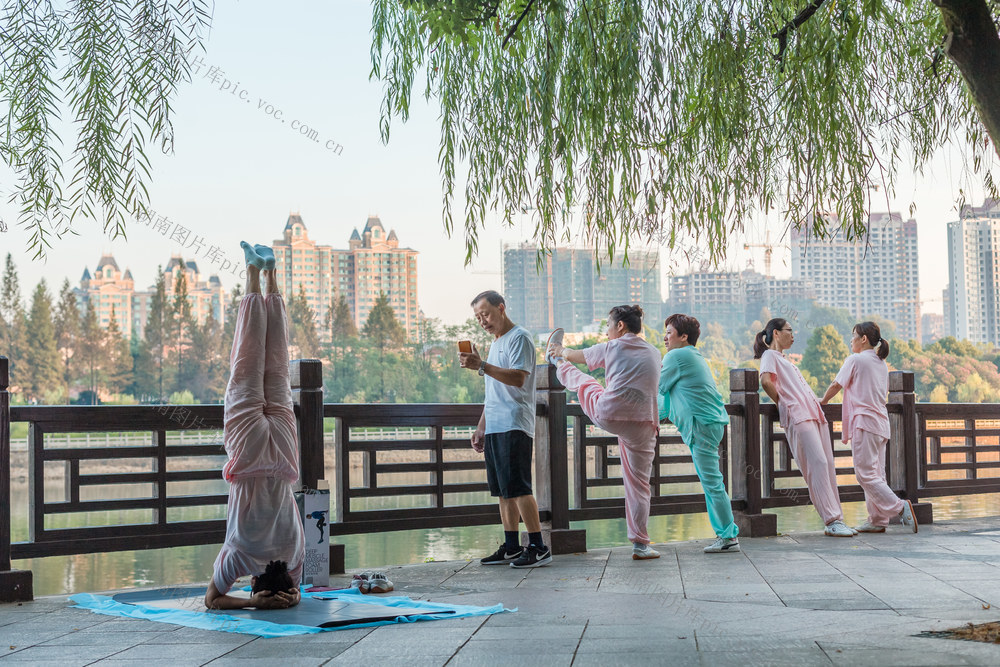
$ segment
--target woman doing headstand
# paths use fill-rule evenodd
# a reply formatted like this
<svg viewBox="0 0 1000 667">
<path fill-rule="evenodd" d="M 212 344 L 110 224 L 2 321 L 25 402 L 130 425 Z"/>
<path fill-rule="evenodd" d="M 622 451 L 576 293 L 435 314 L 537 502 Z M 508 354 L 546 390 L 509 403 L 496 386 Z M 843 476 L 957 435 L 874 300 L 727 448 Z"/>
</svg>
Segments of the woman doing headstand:
<svg viewBox="0 0 1000 667">
<path fill-rule="evenodd" d="M 242 244 L 247 262 L 247 291 L 240 304 L 231 357 L 231 375 L 225 398 L 224 443 L 229 458 L 222 472 L 230 485 L 225 542 L 214 564 L 213 577 L 205 596 L 205 606 L 215 609 L 256 608 L 287 608 L 300 602 L 299 586 L 304 558 L 304 535 L 292 488 L 299 475 L 299 453 L 288 371 L 288 337 L 285 305 L 276 285 L 274 253 L 266 246 Z M 250 599 L 227 595 L 238 578 L 254 574 Z M 260 280 L 261 268 L 267 283 L 267 296 L 261 295 Z"/>
</svg>

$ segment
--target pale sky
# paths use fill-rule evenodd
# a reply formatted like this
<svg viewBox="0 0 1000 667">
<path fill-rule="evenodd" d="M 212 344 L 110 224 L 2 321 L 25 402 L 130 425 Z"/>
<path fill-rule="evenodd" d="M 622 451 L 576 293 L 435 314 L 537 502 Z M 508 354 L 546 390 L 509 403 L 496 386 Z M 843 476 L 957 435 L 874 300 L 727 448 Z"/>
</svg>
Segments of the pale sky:
<svg viewBox="0 0 1000 667">
<path fill-rule="evenodd" d="M 534 226 L 525 214 L 519 229 L 501 231 L 497 225 L 481 236 L 481 253 L 470 268 L 463 267 L 465 253 L 462 237 L 448 239 L 442 226 L 440 178 L 437 163 L 439 132 L 436 109 L 417 96 L 407 125 L 395 120 L 388 147 L 379 139 L 380 84 L 370 81 L 370 5 L 364 0 L 329 3 L 290 1 L 279 5 L 218 0 L 201 70 L 182 88 L 173 108 L 176 139 L 174 155 L 154 154 L 151 207 L 205 240 L 202 255 L 189 250 L 183 256 L 198 262 L 204 275 L 212 272 L 203 252 L 213 245 L 224 247 L 230 260 L 242 262 L 239 240 L 266 244 L 279 237 L 289 212 L 300 212 L 314 241 L 343 249 L 353 228 L 362 226 L 370 213 L 379 215 L 387 229 L 394 227 L 402 245 L 418 250 L 418 302 L 426 314 L 452 324 L 470 317 L 469 297 L 486 288 L 500 288 L 501 243 L 525 240 Z M 156 267 L 184 248 L 141 225 L 133 225 L 126 239 L 108 240 L 96 222 L 77 225 L 80 236 L 56 241 L 45 262 L 29 259 L 26 231 L 14 225 L 17 211 L 2 198 L 0 212 L 10 229 L 0 236 L 0 251 L 14 253 L 25 299 L 43 276 L 54 293 L 66 276 L 75 287 L 85 267 L 93 271 L 102 252 L 112 251 L 121 269 L 131 268 L 138 289 L 154 283 Z M 890 206 L 905 216 L 911 200 L 917 204 L 922 311 L 941 312 L 941 291 L 947 280 L 946 223 L 955 219 L 960 170 L 956 159 L 940 158 L 922 179 L 905 178 Z M 752 254 L 758 270 L 763 270 L 763 251 L 743 252 L 743 242 L 760 243 L 766 228 L 761 222 L 734 241 L 727 267 L 742 269 Z M 774 274 L 790 275 L 789 252 L 775 252 Z M 292 130 L 293 120 L 316 131 L 318 142 Z M 219 273 L 227 290 L 238 281 L 232 273 Z M 206 75 L 212 65 L 222 70 L 214 84 Z M 327 141 L 343 146 L 341 155 L 327 149 Z M 969 203 L 980 205 L 982 194 L 968 193 Z M 663 256 L 664 288 L 671 261 Z M 782 236 L 774 220 L 772 241 Z"/>
</svg>

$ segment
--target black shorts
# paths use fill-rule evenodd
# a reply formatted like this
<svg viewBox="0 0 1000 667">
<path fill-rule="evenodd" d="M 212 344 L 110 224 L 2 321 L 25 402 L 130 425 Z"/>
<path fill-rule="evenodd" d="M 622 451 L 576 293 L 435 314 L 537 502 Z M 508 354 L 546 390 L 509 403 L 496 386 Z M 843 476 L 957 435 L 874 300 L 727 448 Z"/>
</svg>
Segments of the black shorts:
<svg viewBox="0 0 1000 667">
<path fill-rule="evenodd" d="M 532 494 L 531 473 L 533 438 L 519 429 L 506 432 L 486 434 L 484 450 L 488 484 L 491 495 L 495 497 L 514 498 Z"/>
</svg>

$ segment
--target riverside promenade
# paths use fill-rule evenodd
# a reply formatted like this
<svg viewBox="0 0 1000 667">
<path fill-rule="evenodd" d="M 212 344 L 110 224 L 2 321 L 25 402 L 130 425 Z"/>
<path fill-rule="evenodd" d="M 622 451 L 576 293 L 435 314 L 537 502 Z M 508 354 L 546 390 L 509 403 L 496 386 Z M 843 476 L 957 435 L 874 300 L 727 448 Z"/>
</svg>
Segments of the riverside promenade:
<svg viewBox="0 0 1000 667">
<path fill-rule="evenodd" d="M 916 536 L 900 526 L 891 526 L 886 534 L 864 535 L 851 539 L 825 537 L 819 532 L 741 539 L 742 554 L 702 554 L 706 540 L 655 545 L 663 557 L 654 561 L 631 561 L 630 548 L 594 549 L 586 553 L 557 556 L 551 566 L 532 570 L 480 566 L 477 561 L 434 562 L 386 569 L 399 594 L 442 602 L 477 605 L 501 603 L 517 613 L 337 631 L 272 639 L 104 616 L 73 608 L 64 596 L 0 605 L 0 664 L 107 665 L 117 664 L 210 665 L 389 665 L 618 665 L 1000 665 L 1000 645 L 918 636 L 967 624 L 1000 621 L 1000 516 L 923 525 Z M 347 586 L 350 574 L 335 576 L 330 584 Z"/>
</svg>

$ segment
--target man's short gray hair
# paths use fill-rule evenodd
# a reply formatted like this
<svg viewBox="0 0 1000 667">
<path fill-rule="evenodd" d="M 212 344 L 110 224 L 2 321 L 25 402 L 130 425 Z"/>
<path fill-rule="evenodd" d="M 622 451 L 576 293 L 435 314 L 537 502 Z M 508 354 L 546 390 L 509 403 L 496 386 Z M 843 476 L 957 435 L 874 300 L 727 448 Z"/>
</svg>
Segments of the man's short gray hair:
<svg viewBox="0 0 1000 667">
<path fill-rule="evenodd" d="M 498 307 L 501 305 L 505 305 L 504 297 L 498 292 L 494 290 L 487 290 L 477 295 L 472 301 L 470 305 L 474 307 L 481 300 L 486 299 L 491 306 Z"/>
</svg>

